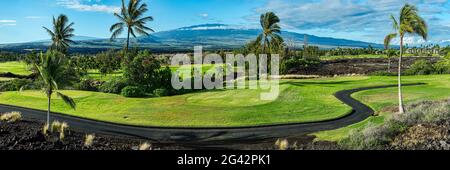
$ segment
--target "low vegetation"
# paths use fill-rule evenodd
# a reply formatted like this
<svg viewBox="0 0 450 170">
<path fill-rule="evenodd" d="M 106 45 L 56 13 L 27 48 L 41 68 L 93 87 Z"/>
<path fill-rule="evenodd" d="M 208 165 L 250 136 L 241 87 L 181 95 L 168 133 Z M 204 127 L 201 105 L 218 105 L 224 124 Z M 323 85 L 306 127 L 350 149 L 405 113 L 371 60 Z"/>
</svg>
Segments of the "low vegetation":
<svg viewBox="0 0 450 170">
<path fill-rule="evenodd" d="M 95 137 L 95 134 L 89 134 L 85 136 L 84 142 L 84 146 L 87 147 L 91 147 L 93 145 Z"/>
<path fill-rule="evenodd" d="M 140 146 L 139 144 L 138 150 L 142 151 L 147 150 L 152 150 L 152 145 L 150 143 L 146 142 L 142 143 Z"/>
<path fill-rule="evenodd" d="M 277 150 L 285 150 L 289 149 L 289 143 L 287 139 L 277 139 L 276 143 L 275 141 L 275 146 Z"/>
<path fill-rule="evenodd" d="M 21 120 L 22 118 L 22 114 L 19 112 L 9 112 L 11 113 L 6 113 L 0 114 L 0 120 L 3 121 L 10 123 L 16 122 Z"/>
<path fill-rule="evenodd" d="M 395 114 L 387 120 L 384 124 L 378 125 L 370 123 L 363 129 L 351 131 L 348 137 L 340 141 L 340 144 L 347 149 L 387 149 L 389 144 L 393 141 L 394 137 L 398 135 L 414 125 L 427 124 L 440 124 L 449 120 L 450 116 L 450 99 L 438 102 L 422 101 L 413 103 L 408 106 L 405 114 Z"/>
</svg>

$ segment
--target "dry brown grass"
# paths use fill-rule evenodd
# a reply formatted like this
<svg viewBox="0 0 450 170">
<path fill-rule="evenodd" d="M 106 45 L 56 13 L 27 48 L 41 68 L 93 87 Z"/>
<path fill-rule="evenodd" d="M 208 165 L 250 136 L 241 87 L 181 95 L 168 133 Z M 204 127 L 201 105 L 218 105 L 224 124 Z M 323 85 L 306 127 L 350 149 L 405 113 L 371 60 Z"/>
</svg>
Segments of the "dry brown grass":
<svg viewBox="0 0 450 170">
<path fill-rule="evenodd" d="M 275 145 L 276 149 L 281 150 L 287 150 L 289 147 L 289 143 L 287 139 L 277 139 L 277 142 L 276 140 Z"/>
<path fill-rule="evenodd" d="M 93 134 L 89 134 L 85 136 L 84 145 L 85 147 L 89 147 L 92 146 L 95 138 L 95 135 Z"/>
<path fill-rule="evenodd" d="M 12 112 L 1 114 L 0 119 L 2 121 L 4 121 L 10 123 L 16 122 L 21 120 L 22 118 L 22 114 L 19 112 L 14 111 Z"/>
<path fill-rule="evenodd" d="M 142 143 L 139 147 L 138 149 L 141 150 L 151 150 L 152 149 L 152 145 L 146 142 L 144 143 Z"/>
</svg>

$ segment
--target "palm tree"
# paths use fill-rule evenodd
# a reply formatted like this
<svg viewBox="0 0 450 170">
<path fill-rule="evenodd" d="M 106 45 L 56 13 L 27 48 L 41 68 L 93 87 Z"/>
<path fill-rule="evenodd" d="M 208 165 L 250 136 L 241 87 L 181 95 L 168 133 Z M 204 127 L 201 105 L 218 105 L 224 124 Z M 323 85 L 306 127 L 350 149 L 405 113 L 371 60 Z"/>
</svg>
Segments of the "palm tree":
<svg viewBox="0 0 450 170">
<path fill-rule="evenodd" d="M 406 34 L 417 35 L 421 36 L 425 40 L 427 39 L 427 35 L 428 31 L 426 23 L 423 18 L 418 15 L 418 11 L 416 7 L 412 5 L 406 4 L 402 7 L 400 12 L 400 16 L 398 20 L 392 15 L 390 17 L 393 23 L 393 28 L 396 32 L 389 35 L 389 41 L 398 36 L 400 37 L 400 52 L 398 65 L 398 87 L 399 109 L 399 113 L 404 113 L 403 98 L 402 98 L 401 75 L 401 71 L 403 51 L 403 39 Z"/>
<path fill-rule="evenodd" d="M 50 50 L 56 50 L 63 53 L 67 53 L 67 51 L 70 45 L 68 44 L 73 43 L 74 43 L 70 38 L 74 37 L 73 31 L 74 33 L 74 29 L 71 27 L 75 24 L 73 22 L 69 24 L 68 23 L 69 21 L 67 16 L 63 14 L 60 14 L 56 20 L 53 16 L 53 30 L 51 30 L 45 27 L 43 27 L 51 37 L 52 41 L 52 46 L 51 44 Z"/>
<path fill-rule="evenodd" d="M 266 13 L 261 15 L 260 18 L 260 22 L 262 29 L 262 33 L 258 35 L 258 36 L 254 42 L 258 44 L 258 47 L 262 45 L 262 49 L 261 47 L 263 53 L 270 53 L 272 49 L 278 49 L 277 47 L 283 43 L 283 39 L 282 38 L 279 34 L 281 34 L 281 28 L 278 24 L 280 21 L 279 17 L 274 13 L 272 12 L 268 12 Z"/>
<path fill-rule="evenodd" d="M 119 22 L 112 25 L 109 32 L 112 32 L 111 40 L 116 38 L 123 32 L 125 27 L 127 28 L 127 37 L 125 49 L 127 52 L 129 47 L 130 35 L 136 38 L 136 33 L 142 35 L 149 36 L 148 31 L 155 32 L 150 27 L 145 26 L 146 22 L 153 21 L 153 17 L 149 16 L 143 17 L 144 13 L 148 11 L 147 4 L 145 3 L 141 4 L 141 0 L 130 0 L 126 7 L 124 0 L 122 0 L 122 7 L 120 13 L 113 13 L 119 20 Z"/>
<path fill-rule="evenodd" d="M 65 62 L 65 59 L 62 54 L 56 51 L 50 51 L 45 54 L 40 53 L 40 62 L 34 64 L 34 66 L 38 72 L 44 84 L 43 90 L 47 96 L 48 101 L 47 120 L 47 127 L 50 122 L 51 100 L 52 94 L 56 91 L 57 96 L 61 97 L 62 100 L 72 108 L 75 110 L 76 104 L 72 98 L 63 94 L 58 91 L 58 84 L 63 84 L 66 78 L 62 73 L 66 70 L 68 66 Z"/>
</svg>

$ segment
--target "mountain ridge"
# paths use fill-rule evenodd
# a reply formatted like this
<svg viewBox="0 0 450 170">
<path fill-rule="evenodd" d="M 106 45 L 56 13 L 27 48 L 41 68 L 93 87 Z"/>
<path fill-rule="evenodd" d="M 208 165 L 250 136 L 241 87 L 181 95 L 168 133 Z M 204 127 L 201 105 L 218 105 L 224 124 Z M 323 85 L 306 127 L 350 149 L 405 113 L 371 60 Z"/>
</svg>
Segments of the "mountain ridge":
<svg viewBox="0 0 450 170">
<path fill-rule="evenodd" d="M 157 52 L 186 51 L 191 51 L 194 46 L 202 45 L 206 49 L 231 49 L 240 48 L 247 43 L 255 38 L 261 31 L 261 29 L 236 25 L 218 24 L 202 24 L 183 27 L 171 30 L 153 33 L 147 37 L 139 37 L 131 39 L 131 45 L 134 47 L 150 49 Z M 306 35 L 308 40 L 308 44 L 318 46 L 321 48 L 334 48 L 338 47 L 349 48 L 367 48 L 369 45 L 375 48 L 383 48 L 383 45 L 374 43 L 352 40 L 329 37 L 324 37 L 287 31 L 282 31 L 281 36 L 287 41 L 293 42 L 295 48 L 301 48 L 303 44 L 303 40 Z M 123 48 L 125 39 L 121 38 L 111 41 L 107 38 L 100 38 L 84 36 L 77 36 L 73 40 L 77 42 L 70 48 L 74 52 L 88 52 L 101 51 L 112 48 Z M 40 41 L 23 43 L 7 44 L 0 44 L 0 50 L 18 51 L 37 50 L 44 50 L 48 47 L 50 40 Z"/>
</svg>

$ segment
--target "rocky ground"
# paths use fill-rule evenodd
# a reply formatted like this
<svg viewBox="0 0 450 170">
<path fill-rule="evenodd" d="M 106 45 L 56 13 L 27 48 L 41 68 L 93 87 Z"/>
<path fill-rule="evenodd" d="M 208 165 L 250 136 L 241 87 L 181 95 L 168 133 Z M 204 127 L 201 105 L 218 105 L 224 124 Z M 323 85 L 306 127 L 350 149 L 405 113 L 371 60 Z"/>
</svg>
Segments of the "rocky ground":
<svg viewBox="0 0 450 170">
<path fill-rule="evenodd" d="M 277 139 L 273 139 L 248 143 L 232 142 L 219 147 L 211 147 L 206 145 L 162 143 L 154 142 L 148 140 L 135 138 L 103 135 L 97 134 L 91 147 L 84 146 L 85 133 L 76 131 L 68 130 L 63 141 L 60 141 L 57 133 L 46 135 L 42 134 L 43 123 L 23 120 L 18 122 L 12 123 L 0 122 L 0 150 L 138 150 L 140 145 L 146 142 L 151 144 L 151 149 L 158 150 L 177 150 L 206 149 L 268 150 L 282 150 L 286 149 L 293 150 L 339 150 L 340 148 L 336 142 L 314 141 L 314 136 L 303 135 L 286 138 L 284 146 L 275 145 Z M 386 149 L 397 150 L 450 150 L 450 121 L 437 124 L 421 124 L 410 127 L 406 131 L 395 137 Z"/>
<path fill-rule="evenodd" d="M 23 120 L 22 121 L 11 123 L 0 122 L 0 150 L 137 150 L 142 143 L 148 142 L 152 144 L 152 149 L 185 149 L 181 146 L 163 145 L 152 143 L 143 139 L 139 139 L 123 137 L 103 135 L 96 134 L 92 146 L 88 147 L 84 146 L 85 133 L 68 130 L 65 134 L 64 140 L 59 140 L 59 134 L 57 133 L 47 135 L 43 135 L 42 131 L 43 123 Z"/>
<path fill-rule="evenodd" d="M 381 71 L 388 71 L 388 59 L 384 58 L 357 58 L 353 59 L 342 59 L 321 61 L 320 66 L 316 69 L 312 69 L 306 70 L 302 68 L 293 69 L 289 71 L 289 74 L 312 75 L 328 76 L 341 75 L 357 74 L 361 75 L 365 75 L 376 72 Z M 404 57 L 402 63 L 403 61 L 403 70 L 407 69 L 411 65 L 418 60 L 425 60 L 429 61 L 433 63 L 437 62 L 440 58 L 436 57 Z M 391 59 L 391 72 L 396 72 L 398 68 L 398 59 Z"/>
<path fill-rule="evenodd" d="M 114 136 L 95 134 L 95 138 L 92 146 L 88 147 L 84 145 L 85 133 L 78 131 L 70 130 L 66 131 L 64 140 L 59 140 L 59 133 L 49 133 L 47 136 L 42 134 L 43 123 L 35 121 L 22 120 L 14 123 L 0 122 L 0 150 L 138 150 L 139 146 L 146 142 L 152 145 L 151 149 L 158 150 L 176 150 L 207 149 L 258 150 L 265 150 L 280 149 L 275 144 L 276 139 L 270 139 L 251 143 L 233 142 L 216 147 L 208 144 L 184 144 L 160 143 L 148 140 L 128 137 Z M 327 150 L 332 149 L 337 149 L 336 143 L 328 142 L 313 142 L 314 138 L 315 137 L 303 135 L 302 136 L 286 138 L 289 143 L 287 149 Z"/>
<path fill-rule="evenodd" d="M 403 133 L 395 137 L 391 145 L 391 149 L 404 150 L 450 150 L 450 123 L 448 120 L 447 122 L 438 124 L 421 124 L 411 127 Z"/>
</svg>

